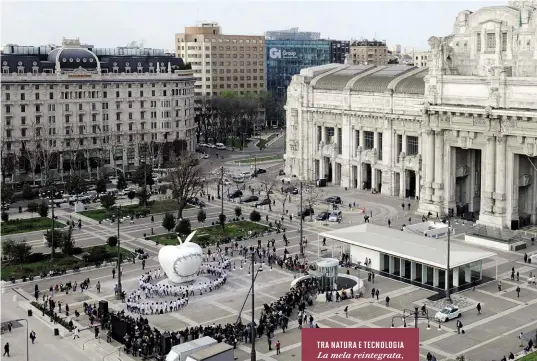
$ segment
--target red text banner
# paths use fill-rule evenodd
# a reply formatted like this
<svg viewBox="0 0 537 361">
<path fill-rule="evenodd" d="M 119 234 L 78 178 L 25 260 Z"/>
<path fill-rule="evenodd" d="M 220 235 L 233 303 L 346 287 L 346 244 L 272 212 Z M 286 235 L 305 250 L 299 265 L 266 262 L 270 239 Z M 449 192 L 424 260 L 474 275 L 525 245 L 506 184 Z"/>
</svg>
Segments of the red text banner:
<svg viewBox="0 0 537 361">
<path fill-rule="evenodd" d="M 336 359 L 393 360 L 400 360 L 415 361 L 419 360 L 419 328 L 390 328 L 384 329 L 378 328 L 307 328 L 302 330 L 302 360 L 306 361 Z"/>
</svg>

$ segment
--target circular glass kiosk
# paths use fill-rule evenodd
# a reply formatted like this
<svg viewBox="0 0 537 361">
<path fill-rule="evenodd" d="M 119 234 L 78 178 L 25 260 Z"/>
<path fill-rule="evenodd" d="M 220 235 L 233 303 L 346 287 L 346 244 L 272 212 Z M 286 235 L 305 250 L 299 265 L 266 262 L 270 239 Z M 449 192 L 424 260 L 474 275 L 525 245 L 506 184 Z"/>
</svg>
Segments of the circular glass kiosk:
<svg viewBox="0 0 537 361">
<path fill-rule="evenodd" d="M 330 290 L 337 289 L 338 285 L 338 274 L 339 260 L 331 258 L 323 259 L 316 262 L 316 268 L 314 272 L 312 272 L 312 276 L 317 279 L 320 289 L 325 290 Z"/>
</svg>

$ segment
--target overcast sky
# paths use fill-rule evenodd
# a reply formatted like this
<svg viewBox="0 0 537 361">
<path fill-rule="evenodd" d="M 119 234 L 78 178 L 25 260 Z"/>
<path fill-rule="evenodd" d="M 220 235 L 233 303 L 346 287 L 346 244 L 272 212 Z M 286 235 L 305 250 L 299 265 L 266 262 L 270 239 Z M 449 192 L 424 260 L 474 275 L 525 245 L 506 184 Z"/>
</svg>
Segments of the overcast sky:
<svg viewBox="0 0 537 361">
<path fill-rule="evenodd" d="M 386 40 L 389 46 L 397 44 L 424 50 L 428 49 L 427 40 L 431 35 L 444 36 L 451 33 L 455 19 L 459 11 L 466 10 L 474 11 L 482 7 L 507 5 L 507 1 L 476 1 L 470 2 L 448 1 L 421 1 L 417 2 L 395 1 L 278 1 L 271 0 L 255 1 L 220 0 L 216 1 L 172 1 L 168 2 L 150 1 L 145 2 L 125 1 L 110 2 L 90 1 L 23 1 L 3 0 L 1 4 L 1 44 L 37 45 L 60 44 L 62 37 L 79 38 L 84 43 L 102 47 L 124 46 L 133 41 L 143 41 L 146 47 L 170 49 L 174 48 L 174 34 L 183 32 L 184 26 L 190 26 L 202 21 L 217 21 L 226 34 L 254 34 L 261 35 L 268 30 L 280 30 L 298 26 L 303 31 L 320 31 L 323 38 L 346 40 L 364 38 Z"/>
</svg>

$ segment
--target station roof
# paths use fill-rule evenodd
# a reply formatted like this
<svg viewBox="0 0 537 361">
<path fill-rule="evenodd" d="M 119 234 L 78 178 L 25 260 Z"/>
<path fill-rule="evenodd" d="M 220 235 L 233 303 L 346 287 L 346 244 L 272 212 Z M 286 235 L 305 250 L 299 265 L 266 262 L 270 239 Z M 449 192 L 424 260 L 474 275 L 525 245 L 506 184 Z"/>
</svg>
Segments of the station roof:
<svg viewBox="0 0 537 361">
<path fill-rule="evenodd" d="M 321 237 L 325 237 L 349 244 L 380 252 L 423 264 L 443 269 L 447 268 L 446 252 L 447 240 L 426 237 L 404 232 L 397 229 L 392 229 L 368 223 L 327 232 L 323 232 L 318 235 Z M 451 242 L 450 249 L 450 269 L 484 259 L 497 256 L 495 253 L 484 250 L 474 247 L 457 243 Z"/>
</svg>

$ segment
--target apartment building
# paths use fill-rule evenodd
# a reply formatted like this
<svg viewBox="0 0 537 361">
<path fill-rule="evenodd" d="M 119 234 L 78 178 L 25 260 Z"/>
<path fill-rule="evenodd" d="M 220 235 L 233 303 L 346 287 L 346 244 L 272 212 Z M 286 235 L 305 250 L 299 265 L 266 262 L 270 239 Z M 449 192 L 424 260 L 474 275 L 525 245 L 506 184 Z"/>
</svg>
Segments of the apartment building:
<svg viewBox="0 0 537 361">
<path fill-rule="evenodd" d="M 195 78 L 195 96 L 215 96 L 225 91 L 235 91 L 243 94 L 247 92 L 258 93 L 266 91 L 266 81 L 265 40 L 264 36 L 246 35 L 230 35 L 222 34 L 220 26 L 216 23 L 202 23 L 197 26 L 185 27 L 184 33 L 176 34 L 175 39 L 175 54 L 187 63 L 191 63 Z"/>
<path fill-rule="evenodd" d="M 182 70 L 184 65 L 182 60 L 159 49 L 123 48 L 97 48 L 81 45 L 79 39 L 64 39 L 62 46 L 28 46 L 6 45 L 2 52 L 2 73 L 1 96 L 2 101 L 1 136 L 2 161 L 17 159 L 17 168 L 7 171 L 13 180 L 22 180 L 31 173 L 28 169 L 40 167 L 28 163 L 32 152 L 46 152 L 50 157 L 50 168 L 63 177 L 63 172 L 72 170 L 74 161 L 91 175 L 97 167 L 108 167 L 128 171 L 139 165 L 141 145 L 168 143 L 180 138 L 189 150 L 193 150 L 195 145 L 194 102 L 194 78 L 191 70 Z"/>
<path fill-rule="evenodd" d="M 413 62 L 414 66 L 419 67 L 427 67 L 428 65 L 428 60 L 431 53 L 430 51 L 425 51 L 423 52 L 414 52 L 412 55 Z"/>
<path fill-rule="evenodd" d="M 373 41 L 365 40 L 361 40 L 359 41 L 355 41 L 351 44 L 350 51 L 351 60 L 352 64 L 357 65 L 373 65 L 377 66 L 389 64 L 388 63 L 389 58 L 388 49 L 385 41 L 371 40 Z"/>
</svg>

